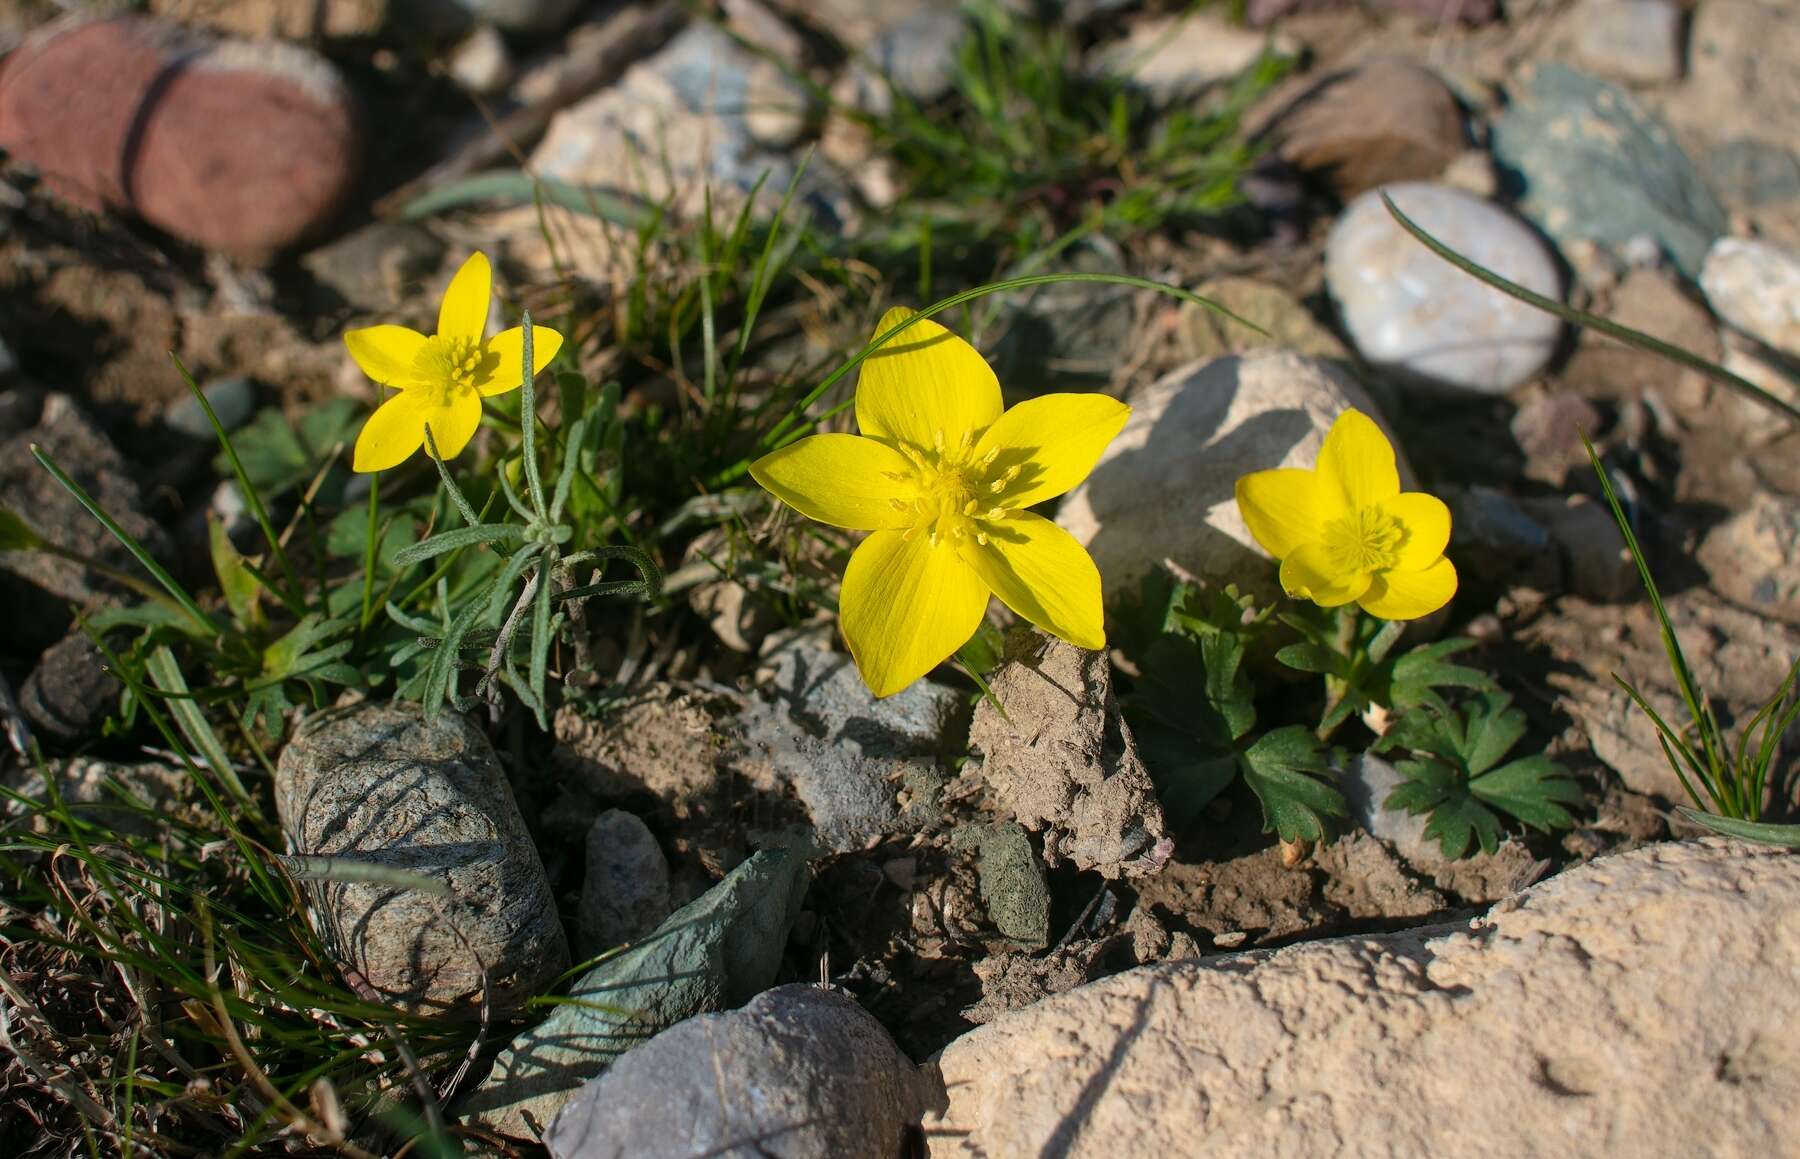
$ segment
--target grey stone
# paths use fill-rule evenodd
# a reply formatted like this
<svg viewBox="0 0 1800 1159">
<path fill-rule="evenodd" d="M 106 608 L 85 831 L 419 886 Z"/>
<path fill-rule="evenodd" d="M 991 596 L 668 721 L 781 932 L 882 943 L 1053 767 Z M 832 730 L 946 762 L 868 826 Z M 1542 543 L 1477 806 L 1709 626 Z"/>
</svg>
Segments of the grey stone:
<svg viewBox="0 0 1800 1159">
<path fill-rule="evenodd" d="M 95 736 L 106 716 L 117 708 L 123 686 L 104 666 L 106 661 L 84 632 L 75 630 L 44 652 L 19 691 L 19 705 L 34 730 L 68 743 Z"/>
<path fill-rule="evenodd" d="M 782 849 L 755 853 L 709 891 L 673 914 L 642 942 L 600 964 L 573 985 L 569 999 L 540 1024 L 519 1035 L 498 1057 L 488 1078 L 462 1102 L 460 1113 L 489 1129 L 518 1138 L 538 1140 L 558 1112 L 585 1083 L 603 1073 L 613 1062 L 663 1029 L 694 1015 L 741 1004 L 772 984 L 809 879 L 806 859 Z"/>
<path fill-rule="evenodd" d="M 1725 322 L 1779 352 L 1800 358 L 1800 255 L 1763 242 L 1723 237 L 1708 251 L 1700 280 L 1710 306 Z"/>
<path fill-rule="evenodd" d="M 1426 838 L 1425 829 L 1428 819 L 1402 810 L 1386 808 L 1387 797 L 1406 780 L 1386 759 L 1370 753 L 1363 753 L 1346 762 L 1339 784 L 1354 819 L 1368 833 L 1391 845 L 1402 857 L 1416 864 L 1442 859 L 1438 842 Z"/>
<path fill-rule="evenodd" d="M 1520 193 L 1519 209 L 1558 243 L 1582 237 L 1618 247 L 1639 234 L 1652 236 L 1686 277 L 1696 278 L 1709 245 L 1728 230 L 1725 212 L 1669 129 L 1649 114 L 1625 90 L 1559 64 L 1540 64 L 1527 69 L 1508 109 L 1494 124 L 1490 142 L 1497 160 Z"/>
<path fill-rule="evenodd" d="M 729 220 L 755 192 L 759 211 L 774 213 L 793 181 L 796 169 L 793 157 L 764 147 L 758 133 L 777 140 L 792 129 L 792 117 L 812 115 L 812 93 L 709 22 L 689 24 L 657 52 L 634 63 L 618 82 L 558 112 L 531 157 L 538 175 L 580 186 L 627 192 L 668 206 L 675 214 L 691 219 L 705 214 L 709 189 L 716 217 Z M 495 228 L 507 233 L 515 257 L 534 267 L 551 268 L 533 209 L 508 210 Z M 618 229 L 586 216 L 564 217 L 571 248 L 592 247 L 596 259 L 623 259 L 618 247 L 631 239 L 608 240 Z M 815 167 L 796 193 L 796 204 L 821 215 L 835 214 L 837 192 Z"/>
<path fill-rule="evenodd" d="M 322 935 L 338 960 L 384 1000 L 404 1009 L 475 1017 L 484 999 L 498 1017 L 509 1015 L 546 988 L 569 964 L 568 947 L 549 884 L 487 736 L 460 715 L 445 711 L 428 725 L 416 705 L 365 703 L 319 714 L 305 721 L 280 756 L 274 789 L 278 814 L 292 854 L 419 874 L 433 879 L 445 892 L 352 877 L 307 881 L 307 893 Z"/>
<path fill-rule="evenodd" d="M 1551 251 L 1530 228 L 1500 208 L 1459 191 L 1427 184 L 1405 183 L 1366 193 L 1347 208 L 1330 233 L 1325 254 L 1325 279 L 1352 341 L 1367 362 L 1412 381 L 1486 394 L 1504 393 L 1539 374 L 1552 356 L 1563 326 L 1559 320 L 1477 281 L 1440 258 L 1410 236 L 1389 213 L 1379 194 L 1384 191 L 1411 220 L 1460 254 L 1536 292 L 1553 298 L 1561 296 L 1561 280 Z"/>
<path fill-rule="evenodd" d="M 1109 662 L 1104 652 L 1086 651 L 1035 631 L 1020 627 L 1008 635 L 1004 664 L 990 676 L 991 697 L 984 696 L 977 705 L 969 734 L 969 748 L 980 757 L 980 770 L 1000 805 L 1027 829 L 1043 834 L 1044 858 L 1053 867 L 1066 859 L 1082 870 L 1094 870 L 1109 878 L 1146 875 L 1160 869 L 1172 851 L 1157 794 L 1114 696 Z"/>
<path fill-rule="evenodd" d="M 553 1159 L 681 1159 L 702 1155 L 746 1159 L 837 1159 L 850 1156 L 899 1159 L 925 1105 L 925 1081 L 881 1025 L 848 996 L 812 985 L 788 985 L 764 992 L 738 1011 L 693 1017 L 661 1033 L 584 1088 L 554 1121 L 544 1139 Z"/>
<path fill-rule="evenodd" d="M 1024 828 L 1013 822 L 997 825 L 960 829 L 952 837 L 958 847 L 973 847 L 976 851 L 980 893 L 991 921 L 1001 936 L 1027 948 L 1041 949 L 1049 944 L 1050 897 L 1043 867 Z"/>
<path fill-rule="evenodd" d="M 1166 559 L 1200 579 L 1267 596 L 1279 593 L 1275 566 L 1250 535 L 1235 502 L 1235 480 L 1252 471 L 1282 467 L 1312 467 L 1329 426 L 1346 409 L 1359 409 L 1381 423 L 1381 416 L 1366 392 L 1330 363 L 1285 352 L 1268 351 L 1189 364 L 1126 396 L 1134 409 L 1123 431 L 1108 447 L 1088 479 L 1062 502 L 1056 521 L 1086 546 L 1098 565 L 1109 597 L 1130 589 Z M 1398 452 L 1403 481 L 1413 478 L 1403 454 Z"/>
<path fill-rule="evenodd" d="M 1792 624 L 1800 624 L 1800 504 L 1789 497 L 1758 491 L 1747 508 L 1710 530 L 1697 553 L 1701 564 L 1708 570 L 1713 588 L 1730 600 Z"/>
<path fill-rule="evenodd" d="M 892 112 L 895 91 L 916 104 L 928 104 L 948 94 L 954 82 L 957 55 L 970 30 L 966 18 L 958 8 L 927 7 L 917 10 L 876 35 L 832 89 L 836 102 L 875 116 L 885 116 Z"/>
<path fill-rule="evenodd" d="M 232 377 L 213 381 L 203 387 L 202 392 L 222 427 L 229 433 L 238 429 L 250 420 L 256 410 L 257 394 L 255 385 L 247 379 Z M 215 431 L 199 402 L 189 392 L 181 396 L 165 413 L 163 423 L 172 430 L 191 438 L 212 441 L 216 439 Z"/>
<path fill-rule="evenodd" d="M 801 635 L 767 657 L 757 682 L 764 695 L 748 699 L 739 720 L 744 754 L 736 764 L 753 783 L 773 791 L 789 786 L 810 815 L 815 839 L 826 849 L 843 853 L 861 848 L 872 839 L 902 826 L 896 795 L 911 774 L 936 768 L 966 713 L 962 693 L 922 680 L 893 696 L 876 700 L 847 655 L 830 651 L 816 635 Z"/>
<path fill-rule="evenodd" d="M 70 396 L 54 392 L 46 397 L 34 425 L 0 441 L 0 506 L 21 516 L 39 536 L 75 554 L 96 560 L 124 573 L 138 574 L 140 566 L 130 554 L 31 454 L 34 443 L 154 556 L 166 561 L 171 554 L 167 533 L 145 514 L 140 490 L 121 454 Z M 70 561 L 39 551 L 0 552 L 0 607 L 5 609 L 11 649 L 32 656 L 60 638 L 72 622 L 68 608 L 113 600 L 122 589 Z"/>
<path fill-rule="evenodd" d="M 1246 30 L 1203 12 L 1136 21 L 1123 38 L 1103 44 L 1090 52 L 1086 68 L 1090 75 L 1121 78 L 1163 104 L 1198 97 L 1208 89 L 1231 80 L 1255 65 L 1266 52 L 1290 57 L 1299 55 L 1298 45 L 1290 38 Z"/>
<path fill-rule="evenodd" d="M 1519 585 L 1547 593 L 1561 590 L 1563 569 L 1548 530 L 1524 511 L 1513 497 L 1492 488 L 1472 487 L 1458 494 L 1442 496 L 1452 505 L 1455 543 L 1465 555 L 1464 582 L 1471 585 L 1494 585 L 1502 589 Z"/>
<path fill-rule="evenodd" d="M 671 908 L 669 865 L 656 839 L 639 816 L 613 808 L 597 816 L 586 837 L 586 872 L 577 921 L 576 954 L 582 961 L 650 933 L 668 916 Z"/>
<path fill-rule="evenodd" d="M 1565 560 L 1567 589 L 1585 598 L 1605 602 L 1629 599 L 1639 592 L 1639 575 L 1608 506 L 1584 494 L 1525 499 L 1520 504 L 1529 516 L 1546 528 Z"/>
<path fill-rule="evenodd" d="M 387 314 L 401 306 L 405 299 L 417 296 L 425 283 L 438 269 L 445 255 L 445 246 L 428 230 L 411 223 L 374 221 L 302 256 L 300 265 L 320 284 L 356 309 L 375 314 Z"/>
<path fill-rule="evenodd" d="M 1637 84 L 1664 84 L 1678 79 L 1682 71 L 1682 9 L 1670 0 L 1582 0 L 1571 13 L 1576 50 L 1583 63 L 1611 79 Z"/>
</svg>

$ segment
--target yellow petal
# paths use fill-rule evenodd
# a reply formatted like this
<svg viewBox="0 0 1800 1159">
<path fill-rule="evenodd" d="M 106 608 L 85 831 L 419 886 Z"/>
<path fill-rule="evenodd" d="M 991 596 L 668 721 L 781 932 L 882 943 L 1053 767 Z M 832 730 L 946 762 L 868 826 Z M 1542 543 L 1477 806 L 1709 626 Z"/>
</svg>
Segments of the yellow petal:
<svg viewBox="0 0 1800 1159">
<path fill-rule="evenodd" d="M 486 355 L 478 366 L 474 384 L 481 395 L 490 397 L 521 388 L 523 377 L 523 327 L 513 327 L 496 335 L 486 343 Z M 548 327 L 533 325 L 533 375 L 541 373 L 555 357 L 562 345 L 563 337 L 559 332 Z"/>
<path fill-rule="evenodd" d="M 1311 600 L 1322 607 L 1338 607 L 1356 600 L 1370 587 L 1372 577 L 1367 573 L 1344 573 L 1334 568 L 1324 547 L 1315 541 L 1299 545 L 1283 559 L 1280 570 L 1280 582 L 1289 596 Z"/>
<path fill-rule="evenodd" d="M 1377 424 L 1361 411 L 1347 410 L 1339 416 L 1326 436 L 1317 460 L 1317 471 L 1327 483 L 1337 486 L 1347 507 L 1354 511 L 1390 500 L 1401 492 L 1393 448 Z"/>
<path fill-rule="evenodd" d="M 448 404 L 429 402 L 424 391 L 402 393 L 381 405 L 365 424 L 358 437 L 353 458 L 353 469 L 358 472 L 380 471 L 396 466 L 424 445 L 424 433 L 428 424 L 439 453 L 446 460 L 453 458 L 464 449 L 479 426 L 482 413 L 479 396 L 472 391 L 456 392 Z"/>
<path fill-rule="evenodd" d="M 950 656 L 973 635 L 985 611 L 989 592 L 949 544 L 934 548 L 922 532 L 908 541 L 900 530 L 885 530 L 873 532 L 850 558 L 840 593 L 840 627 L 865 682 L 878 698 L 899 692 Z"/>
<path fill-rule="evenodd" d="M 476 250 L 465 262 L 453 278 L 440 304 L 437 329 L 439 336 L 479 341 L 486 328 L 491 288 L 491 268 L 485 253 Z"/>
<path fill-rule="evenodd" d="M 991 479 L 1017 465 L 1021 473 L 994 501 L 1008 509 L 1029 506 L 1065 493 L 1088 476 L 1106 446 L 1116 437 L 1130 415 L 1130 407 L 1103 394 L 1048 394 L 1021 403 L 1002 414 L 981 438 L 974 452 L 978 458 L 991 451 L 998 452 L 986 475 Z"/>
<path fill-rule="evenodd" d="M 396 389 L 402 389 L 416 382 L 415 361 L 427 342 L 427 337 L 406 327 L 389 324 L 351 330 L 344 333 L 344 340 L 351 356 L 365 374 L 379 384 Z"/>
<path fill-rule="evenodd" d="M 479 428 L 482 412 L 480 396 L 474 391 L 465 389 L 455 392 L 446 404 L 432 408 L 423 416 L 429 425 L 438 454 L 445 460 L 455 458 L 465 448 Z"/>
<path fill-rule="evenodd" d="M 1067 532 L 1048 519 L 1031 512 L 1018 512 L 1004 519 L 983 524 L 990 540 L 986 546 L 966 541 L 961 552 L 975 573 L 1010 609 L 1037 626 L 1081 648 L 1098 649 L 1105 647 L 1104 618 L 1100 573 L 1087 551 Z"/>
<path fill-rule="evenodd" d="M 1430 566 L 1418 571 L 1391 570 L 1377 573 L 1358 603 L 1371 615 L 1388 620 L 1411 620 L 1427 616 L 1447 604 L 1455 593 L 1458 581 L 1456 570 L 1448 558 L 1440 557 Z"/>
<path fill-rule="evenodd" d="M 1451 530 L 1451 517 L 1448 507 L 1435 496 L 1419 492 L 1405 492 L 1381 505 L 1383 510 L 1401 525 L 1404 536 L 1397 550 L 1396 571 L 1419 571 L 1432 565 L 1443 553 L 1449 541 Z"/>
<path fill-rule="evenodd" d="M 1303 544 L 1322 540 L 1324 524 L 1344 513 L 1338 487 L 1325 485 L 1315 471 L 1293 468 L 1282 468 L 1251 473 L 1238 479 L 1235 490 L 1239 510 L 1251 534 L 1262 547 L 1277 559 L 1284 559 Z"/>
<path fill-rule="evenodd" d="M 358 472 L 371 472 L 389 469 L 402 462 L 422 446 L 426 410 L 433 409 L 421 402 L 419 393 L 402 393 L 383 403 L 365 423 L 356 441 L 353 457 L 353 469 Z"/>
<path fill-rule="evenodd" d="M 855 400 L 859 429 L 863 435 L 890 441 L 903 441 L 925 450 L 933 449 L 939 433 L 953 446 L 966 434 L 975 437 L 1000 417 L 1003 408 L 1000 387 L 991 367 L 971 345 L 930 319 L 918 321 L 877 349 L 862 363 Z M 884 314 L 876 329 L 876 338 L 914 314 L 910 309 L 897 307 Z"/>
<path fill-rule="evenodd" d="M 915 470 L 905 457 L 888 445 L 866 438 L 845 434 L 824 434 L 806 438 L 766 455 L 751 466 L 752 477 L 775 496 L 809 518 L 836 526 L 861 530 L 906 527 L 916 520 L 909 502 L 917 493 Z M 895 500 L 909 505 L 903 510 L 893 506 Z"/>
</svg>

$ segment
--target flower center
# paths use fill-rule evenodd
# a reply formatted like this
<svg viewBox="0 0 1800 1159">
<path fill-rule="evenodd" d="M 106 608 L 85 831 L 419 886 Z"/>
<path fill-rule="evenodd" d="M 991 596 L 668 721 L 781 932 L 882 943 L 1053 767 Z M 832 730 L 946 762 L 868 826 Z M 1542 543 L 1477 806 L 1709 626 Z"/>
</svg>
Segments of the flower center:
<svg viewBox="0 0 1800 1159">
<path fill-rule="evenodd" d="M 1368 573 L 1392 568 L 1397 561 L 1397 551 L 1404 537 L 1404 531 L 1398 521 L 1378 507 L 1368 506 L 1325 524 L 1323 544 L 1335 569 L 1345 573 Z"/>
<path fill-rule="evenodd" d="M 913 499 L 892 499 L 892 506 L 910 516 L 911 525 L 904 535 L 910 540 L 923 532 L 934 547 L 971 540 L 986 546 L 994 522 L 1010 514 L 1002 502 L 1006 489 L 1021 474 L 1021 463 L 995 472 L 998 447 L 976 457 L 973 451 L 973 432 L 965 432 L 957 442 L 950 443 L 941 429 L 936 432 L 933 450 L 924 452 L 904 442 L 898 446 L 914 467 L 911 475 L 894 474 L 895 481 L 916 483 L 918 493 Z"/>
<path fill-rule="evenodd" d="M 429 389 L 439 392 L 437 402 L 447 405 L 455 394 L 473 389 L 484 360 L 489 357 L 484 341 L 464 337 L 436 335 L 427 338 L 415 358 L 414 369 L 418 380 Z"/>
</svg>

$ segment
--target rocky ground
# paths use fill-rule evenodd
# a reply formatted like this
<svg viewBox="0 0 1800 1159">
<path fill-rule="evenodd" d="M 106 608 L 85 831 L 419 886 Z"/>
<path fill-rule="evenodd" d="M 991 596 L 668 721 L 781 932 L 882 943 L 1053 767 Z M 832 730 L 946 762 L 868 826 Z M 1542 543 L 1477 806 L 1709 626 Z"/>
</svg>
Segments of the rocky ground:
<svg viewBox="0 0 1800 1159">
<path fill-rule="evenodd" d="M 1789 418 L 1706 377 L 1497 295 L 1411 241 L 1376 190 L 1453 248 L 1530 289 L 1716 360 L 1791 406 L 1800 403 L 1800 23 L 1784 0 L 1251 0 L 1241 12 L 1116 1 L 1045 5 L 1072 76 L 1124 76 L 1162 124 L 1230 108 L 1242 154 L 1226 205 L 1103 227 L 1054 252 L 1018 253 L 882 127 L 949 116 L 973 25 L 955 4 L 504 0 L 152 1 L 125 15 L 0 0 L 0 503 L 61 551 L 0 551 L 9 802 L 56 794 L 119 830 L 156 838 L 156 813 L 205 829 L 206 804 L 78 630 L 75 614 L 135 601 L 115 577 L 137 563 L 33 457 L 42 447 L 183 583 L 210 586 L 209 525 L 249 544 L 256 525 L 169 353 L 192 372 L 288 518 L 367 501 L 339 460 L 372 396 L 340 334 L 377 321 L 429 326 L 441 286 L 472 247 L 493 255 L 508 299 L 569 333 L 572 363 L 638 414 L 674 413 L 694 383 L 681 348 L 636 334 L 638 298 L 694 277 L 674 242 L 621 225 L 640 196 L 670 215 L 803 213 L 815 258 L 758 337 L 753 376 L 827 370 L 866 340 L 862 298 L 917 302 L 965 285 L 1035 268 L 1128 272 L 1185 287 L 1261 327 L 1261 335 L 1187 302 L 1111 285 L 1064 284 L 993 302 L 981 343 L 1011 391 L 1104 389 L 1133 404 L 1128 428 L 1055 516 L 1092 551 L 1115 602 L 1161 571 L 1272 597 L 1275 571 L 1238 516 L 1232 485 L 1246 471 L 1310 464 L 1332 419 L 1351 407 L 1382 417 L 1409 480 L 1451 504 L 1461 592 L 1426 634 L 1462 634 L 1583 793 L 1576 825 L 1449 860 L 1419 818 L 1384 805 L 1400 774 L 1379 756 L 1350 754 L 1333 773 L 1351 813 L 1332 842 L 1278 842 L 1242 783 L 1190 818 L 1168 814 L 1120 703 L 1141 674 L 1135 661 L 1015 635 L 988 676 L 1002 710 L 949 668 L 886 701 L 870 698 L 835 633 L 828 557 L 790 553 L 760 499 L 702 495 L 687 477 L 634 516 L 670 578 L 656 611 L 596 615 L 547 734 L 520 711 L 423 720 L 380 695 L 301 712 L 267 766 L 232 751 L 285 841 L 306 916 L 333 958 L 296 968 L 426 1024 L 478 1021 L 417 1092 L 397 1082 L 350 1111 L 287 1093 L 196 1072 L 143 1095 L 158 1155 L 225 1147 L 187 1103 L 314 1101 L 257 1152 L 398 1153 L 391 1103 L 493 1153 L 700 1155 L 1227 1153 L 1293 1146 L 1361 1154 L 1778 1153 L 1793 1133 L 1800 1060 L 1784 1035 L 1800 953 L 1792 856 L 1707 837 L 1672 811 L 1688 798 L 1616 673 L 1665 713 L 1679 706 L 1657 627 L 1579 437 L 1593 437 L 1652 560 L 1695 671 L 1728 721 L 1746 721 L 1800 657 L 1800 433 Z M 26 939 L 33 907 L 0 899 L 8 964 L 0 1134 L 20 1154 L 131 1146 L 93 1110 L 136 978 L 91 975 Z M 1120 206 L 1142 170 L 1016 191 L 999 213 L 1075 226 L 1087 204 Z M 441 894 L 306 874 L 305 859 L 347 856 L 441 881 Z M 921 216 L 944 222 L 936 258 L 893 258 Z M 1782 750 L 1772 818 L 1800 809 L 1791 751 Z M 148 807 L 109 814 L 109 779 Z M 16 848 L 6 871 L 51 880 Z M 424 466 L 395 485 L 429 493 Z M 32 768 L 25 731 L 52 757 Z"/>
</svg>

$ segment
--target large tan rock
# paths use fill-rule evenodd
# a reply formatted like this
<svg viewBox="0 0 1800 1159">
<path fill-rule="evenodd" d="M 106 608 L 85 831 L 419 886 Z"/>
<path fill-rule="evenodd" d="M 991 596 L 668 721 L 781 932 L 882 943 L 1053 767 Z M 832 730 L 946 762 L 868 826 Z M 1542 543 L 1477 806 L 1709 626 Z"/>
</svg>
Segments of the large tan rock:
<svg viewBox="0 0 1800 1159">
<path fill-rule="evenodd" d="M 1800 858 L 1776 850 L 1710 841 L 1649 846 L 1572 870 L 1501 903 L 1473 922 L 1134 970 L 1007 1015 L 954 1041 L 940 1056 L 948 1110 L 925 1125 L 932 1155 L 1333 1155 L 1562 1156 L 1583 1154 L 1748 1156 L 1789 1153 L 1800 1132 L 1800 1050 L 1790 1032 L 1800 1011 Z"/>
<path fill-rule="evenodd" d="M 1384 423 L 1368 394 L 1333 363 L 1283 351 L 1264 351 L 1197 362 L 1180 368 L 1127 396 L 1133 412 L 1121 434 L 1109 445 L 1089 478 L 1063 501 L 1056 520 L 1088 548 L 1099 568 L 1108 597 L 1135 587 L 1139 578 L 1166 560 L 1200 578 L 1264 595 L 1277 593 L 1277 567 L 1251 536 L 1234 501 L 1235 480 L 1250 472 L 1281 467 L 1312 467 L 1331 423 L 1346 409 L 1358 409 Z M 1411 485 L 1411 469 L 1400 455 L 1402 480 Z"/>
</svg>

